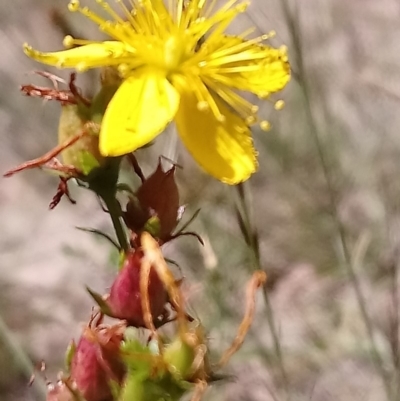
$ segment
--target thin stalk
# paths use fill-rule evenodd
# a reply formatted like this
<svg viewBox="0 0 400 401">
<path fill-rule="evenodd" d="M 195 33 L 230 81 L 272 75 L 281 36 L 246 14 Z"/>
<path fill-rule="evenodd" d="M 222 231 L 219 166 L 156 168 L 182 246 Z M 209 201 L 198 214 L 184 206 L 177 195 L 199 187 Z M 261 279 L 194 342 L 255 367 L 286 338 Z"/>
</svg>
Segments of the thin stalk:
<svg viewBox="0 0 400 401">
<path fill-rule="evenodd" d="M 391 280 L 391 294 L 392 306 L 390 316 L 390 333 L 389 337 L 392 356 L 392 360 L 394 369 L 393 376 L 394 381 L 393 386 L 393 394 L 399 394 L 400 384 L 400 353 L 399 344 L 400 328 L 399 324 L 400 312 L 400 300 L 398 288 L 399 281 L 399 248 L 394 244 L 391 246 L 395 246 L 395 250 L 391 260 L 389 263 L 389 277 Z M 390 214 L 398 214 L 399 210 L 397 203 L 393 206 L 389 202 L 385 202 L 385 211 L 386 233 L 389 244 L 393 243 L 390 228 Z M 391 187 L 391 180 L 387 181 L 385 176 L 380 181 L 380 187 L 385 200 L 389 200 L 391 196 L 387 189 Z"/>
<path fill-rule="evenodd" d="M 34 374 L 35 368 L 31 361 L 27 355 L 19 344 L 15 339 L 4 321 L 0 315 L 0 343 L 3 343 L 5 347 L 4 348 L 9 352 L 13 359 L 16 365 L 19 370 L 27 379 L 27 384 L 29 378 Z M 43 382 L 42 378 L 38 377 L 38 379 L 33 382 L 32 387 L 36 395 L 36 400 L 42 400 L 46 398 L 46 387 Z"/>
<path fill-rule="evenodd" d="M 252 270 L 263 270 L 260 259 L 258 238 L 256 234 L 256 229 L 253 227 L 250 208 L 247 202 L 245 189 L 243 183 L 236 185 L 236 191 L 237 189 L 240 204 L 241 216 L 243 223 L 243 228 L 245 231 L 244 235 L 250 252 Z M 269 297 L 269 295 L 265 283 L 262 287 L 262 291 L 264 300 L 266 316 L 273 342 L 274 351 L 276 355 L 282 380 L 283 386 L 288 398 L 289 392 L 289 382 L 284 363 L 283 355 L 278 333 L 276 326 L 273 309 Z"/>
<path fill-rule="evenodd" d="M 294 47 L 297 51 L 296 55 L 299 81 L 303 91 L 305 102 L 306 115 L 309 125 L 310 133 L 315 145 L 323 172 L 328 192 L 329 200 L 330 214 L 333 220 L 339 239 L 342 248 L 344 265 L 351 284 L 355 293 L 360 313 L 365 326 L 370 345 L 371 356 L 376 369 L 382 380 L 388 400 L 391 400 L 391 391 L 390 380 L 387 376 L 383 366 L 383 361 L 376 344 L 374 334 L 373 325 L 367 311 L 366 302 L 363 292 L 352 261 L 351 254 L 348 248 L 344 227 L 338 216 L 338 208 L 334 188 L 333 180 L 318 133 L 313 115 L 311 109 L 311 100 L 305 72 L 301 49 L 301 34 L 290 12 L 287 0 L 283 0 L 282 3 L 284 14 L 285 14 L 292 37 Z"/>
<path fill-rule="evenodd" d="M 391 324 L 391 337 L 392 354 L 393 362 L 397 375 L 399 374 L 400 365 L 399 352 L 399 305 L 398 280 L 398 262 L 396 259 L 391 267 L 392 280 L 391 296 L 392 294 L 392 306 L 393 308 Z"/>
<path fill-rule="evenodd" d="M 117 199 L 113 195 L 108 193 L 100 194 L 99 195 L 104 202 L 111 218 L 114 229 L 120 246 L 126 253 L 129 249 L 129 244 L 127 238 L 126 232 L 121 222 L 121 217 L 122 213 L 121 208 Z"/>
</svg>

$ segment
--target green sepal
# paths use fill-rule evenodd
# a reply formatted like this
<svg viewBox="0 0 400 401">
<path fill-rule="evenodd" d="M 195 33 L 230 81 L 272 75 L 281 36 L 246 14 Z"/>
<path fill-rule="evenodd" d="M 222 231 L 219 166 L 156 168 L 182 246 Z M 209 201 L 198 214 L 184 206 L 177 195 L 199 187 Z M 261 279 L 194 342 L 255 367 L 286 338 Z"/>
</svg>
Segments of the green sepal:
<svg viewBox="0 0 400 401">
<path fill-rule="evenodd" d="M 65 364 L 67 372 L 70 372 L 71 363 L 76 351 L 76 345 L 74 341 L 72 340 L 69 344 L 66 351 L 65 356 Z"/>
<path fill-rule="evenodd" d="M 95 302 L 96 302 L 100 309 L 103 314 L 107 315 L 112 317 L 113 316 L 112 312 L 110 308 L 101 295 L 92 290 L 87 286 L 86 285 L 86 289 Z"/>
<path fill-rule="evenodd" d="M 118 401 L 177 401 L 181 399 L 186 390 L 184 390 L 175 384 L 170 378 L 170 376 L 164 378 L 160 380 L 156 380 L 145 375 L 135 373 L 137 374 L 128 374 L 121 392 Z"/>
<path fill-rule="evenodd" d="M 122 353 L 124 362 L 128 370 L 128 372 L 142 374 L 147 377 L 151 376 L 161 378 L 166 372 L 163 363 L 159 355 L 154 354 L 149 346 L 144 346 L 137 338 L 128 338 L 121 347 L 121 353 Z"/>
<path fill-rule="evenodd" d="M 79 159 L 80 169 L 85 176 L 89 175 L 90 172 L 96 168 L 100 167 L 100 163 L 99 162 L 96 158 L 90 151 L 86 150 L 82 150 L 79 154 Z"/>
<path fill-rule="evenodd" d="M 124 264 L 126 257 L 126 252 L 120 249 L 120 251 L 118 257 L 118 270 L 121 271 L 124 265 Z"/>
<path fill-rule="evenodd" d="M 178 380 L 184 380 L 189 378 L 192 372 L 192 368 L 195 357 L 195 352 L 193 348 L 179 337 L 176 339 L 166 347 L 163 354 L 163 358 L 166 363 L 169 367 L 169 370 L 174 377 Z"/>
<path fill-rule="evenodd" d="M 144 229 L 144 231 L 146 231 L 156 238 L 160 236 L 159 235 L 161 230 L 161 224 L 160 220 L 157 216 L 153 216 L 149 218 L 145 224 Z"/>
<path fill-rule="evenodd" d="M 114 400 L 118 400 L 120 397 L 122 390 L 121 385 L 117 382 L 114 380 L 109 380 L 108 383 L 108 385 L 111 391 L 113 401 Z"/>
<path fill-rule="evenodd" d="M 136 374 L 128 374 L 126 378 L 123 386 L 121 389 L 119 396 L 118 401 L 143 401 L 147 400 L 145 388 L 144 381 L 145 376 Z"/>
<path fill-rule="evenodd" d="M 91 105 L 89 110 L 91 121 L 94 121 L 96 123 L 101 124 L 104 114 L 108 105 L 115 93 L 119 86 L 119 84 L 113 84 L 109 85 L 104 85 L 100 90 L 94 97 L 92 100 Z"/>
</svg>

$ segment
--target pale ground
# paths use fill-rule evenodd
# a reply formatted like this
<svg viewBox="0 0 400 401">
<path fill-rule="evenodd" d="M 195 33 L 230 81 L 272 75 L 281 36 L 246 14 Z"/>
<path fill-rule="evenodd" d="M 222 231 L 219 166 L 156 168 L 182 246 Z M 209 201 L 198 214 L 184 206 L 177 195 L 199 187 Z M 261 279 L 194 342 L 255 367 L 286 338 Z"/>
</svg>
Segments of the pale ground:
<svg viewBox="0 0 400 401">
<path fill-rule="evenodd" d="M 291 2 L 293 14 L 300 29 L 301 53 L 315 122 L 332 178 L 340 219 L 349 235 L 350 253 L 360 259 L 357 269 L 375 325 L 376 338 L 387 370 L 393 369 L 388 339 L 392 308 L 390 296 L 391 279 L 389 266 L 398 264 L 399 226 L 400 84 L 399 25 L 400 3 L 394 0 L 298 0 Z M 285 92 L 287 107 L 279 113 L 272 111 L 271 118 L 275 128 L 268 134 L 258 134 L 256 141 L 260 154 L 260 171 L 252 180 L 255 219 L 260 231 L 262 259 L 267 271 L 278 279 L 271 290 L 271 299 L 282 345 L 292 400 L 339 401 L 379 401 L 385 399 L 380 380 L 368 358 L 368 343 L 352 289 L 340 264 L 341 250 L 335 225 L 329 215 L 329 196 L 310 131 L 306 102 L 302 96 L 301 87 L 294 79 Z M 45 359 L 52 374 L 62 368 L 62 355 L 69 340 L 79 333 L 80 325 L 90 314 L 91 301 L 84 291 L 85 283 L 102 292 L 111 283 L 110 246 L 74 228 L 79 225 L 112 231 L 94 196 L 74 190 L 79 205 L 74 206 L 63 200 L 57 209 L 50 212 L 47 208 L 57 181 L 36 170 L 0 181 L 0 313 L 15 338 L 35 361 Z M 203 257 L 195 242 L 186 238 L 167 249 L 188 272 L 189 280 L 196 280 L 193 302 L 202 303 L 196 310 L 210 329 L 212 343 L 217 350 L 233 338 L 242 305 L 243 282 L 250 276 L 244 265 L 244 246 L 233 216 L 232 191 L 204 177 L 184 155 L 185 170 L 179 174 L 183 200 L 193 210 L 202 206 L 201 217 L 194 227 L 211 241 Z M 42 50 L 59 50 L 63 35 L 51 25 L 49 15 L 50 5 L 64 12 L 67 2 L 44 0 L 2 0 L 0 4 L 0 172 L 43 153 L 56 143 L 58 105 L 23 97 L 18 90 L 19 84 L 34 82 L 45 86 L 45 81 L 27 74 L 40 66 L 25 57 L 20 46 L 25 41 Z M 269 389 L 285 400 L 260 296 L 258 304 L 259 315 L 246 346 L 231 364 L 237 381 L 218 387 L 210 393 L 210 398 L 233 401 L 270 401 Z M 303 85 L 302 70 L 296 62 L 298 51 L 281 8 L 281 0 L 254 0 L 249 13 L 262 31 L 277 30 L 276 44 L 287 43 L 295 72 Z M 25 379 L 18 380 L 11 374 L 12 357 L 3 351 L 0 356 L 0 399 L 5 400 L 34 400 L 33 392 L 25 391 Z M 145 168 L 147 173 L 155 166 L 157 149 L 164 153 L 169 141 L 163 137 Z M 74 22 L 75 29 L 90 37 L 95 28 Z"/>
</svg>

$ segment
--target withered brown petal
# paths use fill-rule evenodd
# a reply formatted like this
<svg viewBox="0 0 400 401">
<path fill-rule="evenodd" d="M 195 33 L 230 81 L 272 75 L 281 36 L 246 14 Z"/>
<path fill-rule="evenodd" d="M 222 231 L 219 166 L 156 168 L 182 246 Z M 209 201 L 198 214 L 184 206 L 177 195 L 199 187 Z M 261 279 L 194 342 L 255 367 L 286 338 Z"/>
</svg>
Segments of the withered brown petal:
<svg viewBox="0 0 400 401">
<path fill-rule="evenodd" d="M 175 165 L 165 173 L 159 161 L 156 171 L 150 176 L 148 178 L 137 191 L 137 197 L 143 209 L 150 211 L 150 210 L 157 216 L 160 221 L 161 228 L 159 236 L 162 239 L 168 236 L 176 226 L 178 220 L 179 198 L 178 188 L 175 181 Z"/>
</svg>

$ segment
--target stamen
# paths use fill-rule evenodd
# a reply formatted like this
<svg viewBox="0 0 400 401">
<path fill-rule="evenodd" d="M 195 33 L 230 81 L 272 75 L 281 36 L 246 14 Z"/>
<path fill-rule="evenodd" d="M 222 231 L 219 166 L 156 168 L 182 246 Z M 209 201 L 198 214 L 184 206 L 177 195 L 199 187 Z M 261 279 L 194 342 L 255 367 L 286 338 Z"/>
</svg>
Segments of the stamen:
<svg viewBox="0 0 400 401">
<path fill-rule="evenodd" d="M 257 94 L 257 95 L 260 99 L 265 100 L 269 98 L 270 96 L 270 92 L 266 91 L 262 92 L 262 91 Z"/>
<path fill-rule="evenodd" d="M 107 1 L 101 0 L 95 0 L 98 5 L 104 10 L 116 21 L 121 24 L 123 24 L 124 20 L 113 10 Z"/>
<path fill-rule="evenodd" d="M 275 102 L 274 106 L 275 110 L 282 110 L 285 106 L 285 102 L 283 100 L 279 100 Z"/>
<path fill-rule="evenodd" d="M 176 6 L 176 10 L 175 21 L 178 26 L 182 25 L 181 24 L 182 15 L 184 6 L 184 0 L 178 0 L 178 2 Z"/>
<path fill-rule="evenodd" d="M 132 15 L 132 14 L 128 9 L 123 1 L 124 0 L 115 0 L 115 2 L 119 5 L 128 21 L 131 24 L 135 31 L 140 32 L 139 30 L 136 22 Z M 125 26 L 125 23 L 124 24 Z"/>
<path fill-rule="evenodd" d="M 245 120 L 246 124 L 250 126 L 251 125 L 253 125 L 256 121 L 256 120 L 255 116 L 248 116 L 250 117 L 246 117 Z"/>
<path fill-rule="evenodd" d="M 262 35 L 266 37 L 265 40 L 272 39 L 270 38 L 275 38 L 276 36 L 276 31 L 274 30 L 272 30 L 267 34 Z"/>
<path fill-rule="evenodd" d="M 124 63 L 120 63 L 118 66 L 118 72 L 119 72 L 121 76 L 126 76 L 131 69 L 128 64 Z"/>
<path fill-rule="evenodd" d="M 64 37 L 63 42 L 63 46 L 66 48 L 72 48 L 74 45 L 74 38 L 70 35 L 68 35 Z"/>
<path fill-rule="evenodd" d="M 205 101 L 201 101 L 197 103 L 197 109 L 200 111 L 204 111 L 209 109 L 209 106 L 207 102 Z"/>
<path fill-rule="evenodd" d="M 179 27 L 182 33 L 183 32 L 187 29 L 188 29 L 192 21 L 193 21 L 198 17 L 199 13 L 198 5 L 193 1 L 191 1 L 183 10 L 181 22 L 179 26 Z"/>
<path fill-rule="evenodd" d="M 288 62 L 288 55 L 287 57 L 288 50 L 287 46 L 283 45 L 282 46 L 281 45 L 279 49 L 281 56 L 281 58 L 283 62 Z"/>
<path fill-rule="evenodd" d="M 203 16 L 205 19 L 209 19 L 210 17 L 214 12 L 213 10 L 214 10 L 217 0 L 211 0 L 210 4 L 208 6 L 205 11 L 204 10 Z M 228 5 L 228 9 L 238 0 L 231 0 L 230 2 L 225 5 Z M 231 3 L 230 5 L 228 4 Z M 218 11 L 220 11 L 219 9 Z"/>
<path fill-rule="evenodd" d="M 251 27 L 241 33 L 238 37 L 239 38 L 243 40 L 245 40 L 245 38 L 254 32 L 255 32 L 256 28 L 257 27 Z"/>
<path fill-rule="evenodd" d="M 266 132 L 271 130 L 272 126 L 270 122 L 265 120 L 260 122 L 260 128 L 264 131 Z"/>
<path fill-rule="evenodd" d="M 229 76 L 229 74 L 235 74 L 249 72 L 256 72 L 260 70 L 260 65 L 256 64 L 251 64 L 247 65 L 244 65 L 232 67 L 227 67 L 209 68 L 210 71 L 209 71 L 208 75 L 214 75 L 213 71 L 215 71 L 215 75 L 221 76 L 225 75 Z M 235 78 L 236 80 L 236 75 Z"/>
<path fill-rule="evenodd" d="M 68 5 L 68 9 L 70 12 L 74 12 L 78 11 L 80 7 L 80 3 L 79 0 L 71 0 Z"/>
<path fill-rule="evenodd" d="M 205 54 L 199 54 L 198 58 L 202 56 L 202 61 L 198 61 L 201 65 L 201 67 L 207 66 L 208 67 L 219 67 L 231 63 L 248 61 L 249 62 L 264 59 L 268 56 L 268 49 L 263 47 L 255 48 L 253 47 L 260 38 L 256 38 L 253 40 L 246 41 L 233 45 L 229 42 L 223 47 L 221 47 L 217 50 L 207 55 Z"/>
<path fill-rule="evenodd" d="M 81 62 L 77 64 L 76 64 L 75 68 L 77 71 L 78 72 L 83 72 L 87 71 L 89 67 L 86 62 L 82 62 L 84 61 Z"/>
<path fill-rule="evenodd" d="M 239 13 L 243 13 L 246 9 L 249 3 L 240 3 L 236 7 L 232 8 L 230 7 L 239 0 L 232 0 L 225 5 L 219 10 L 211 17 L 207 19 L 207 24 L 208 28 L 207 31 L 210 31 L 212 27 L 216 27 L 212 31 L 210 35 L 207 39 L 207 43 L 211 43 L 215 40 L 219 43 L 221 36 L 234 19 L 236 18 Z"/>
<path fill-rule="evenodd" d="M 84 7 L 82 8 L 78 8 L 77 12 L 78 11 L 83 15 L 94 22 L 96 24 L 100 26 L 106 23 L 108 21 L 91 11 L 90 10 L 88 7 Z"/>
<path fill-rule="evenodd" d="M 64 37 L 63 42 L 64 47 L 68 49 L 73 47 L 76 46 L 81 46 L 91 44 L 100 43 L 102 42 L 90 41 L 92 40 L 76 39 L 71 36 L 72 35 L 68 35 Z"/>
<path fill-rule="evenodd" d="M 251 103 L 229 88 L 230 85 L 222 85 L 218 82 L 207 78 L 203 78 L 203 80 L 209 88 L 210 88 L 236 112 L 244 118 L 254 115 L 258 112 L 259 107 Z"/>
<path fill-rule="evenodd" d="M 203 81 L 197 77 L 193 76 L 192 79 L 193 85 L 191 85 L 192 88 L 195 92 L 196 98 L 197 96 L 198 102 L 197 107 L 201 110 L 205 110 L 210 109 L 217 121 L 221 122 L 225 122 L 225 116 L 222 115 L 214 99 L 209 90 L 205 85 Z M 190 80 L 188 83 L 190 85 Z"/>
</svg>

